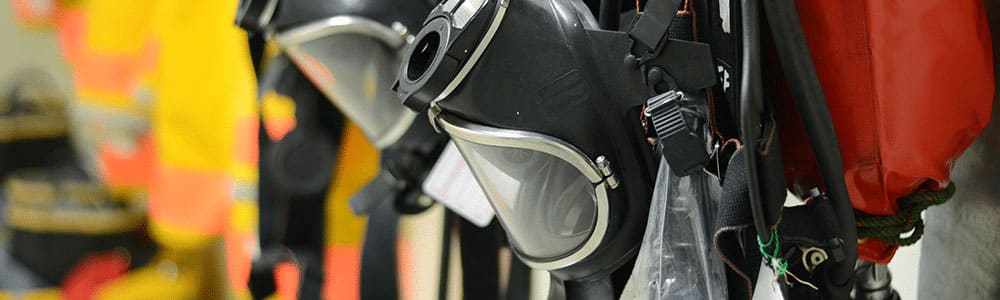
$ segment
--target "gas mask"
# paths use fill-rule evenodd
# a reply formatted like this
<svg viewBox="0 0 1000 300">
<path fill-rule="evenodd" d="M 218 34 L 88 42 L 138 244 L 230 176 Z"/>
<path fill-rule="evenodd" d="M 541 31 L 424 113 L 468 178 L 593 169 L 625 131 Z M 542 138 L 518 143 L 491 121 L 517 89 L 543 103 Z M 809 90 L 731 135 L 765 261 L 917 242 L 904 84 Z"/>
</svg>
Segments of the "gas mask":
<svg viewBox="0 0 1000 300">
<path fill-rule="evenodd" d="M 407 44 L 408 28 L 417 28 L 422 13 L 428 10 L 430 4 L 420 1 L 353 1 L 243 0 L 236 22 L 249 30 L 266 31 L 270 38 L 282 46 L 283 50 L 317 88 L 339 109 L 360 127 L 370 141 L 378 148 L 384 148 L 396 142 L 406 131 L 415 117 L 413 113 L 400 106 L 389 88 L 398 65 L 398 51 Z"/>
<path fill-rule="evenodd" d="M 424 22 L 424 26 L 406 52 L 395 88 L 406 106 L 419 112 L 427 111 L 432 125 L 452 138 L 483 189 L 507 233 L 515 253 L 530 267 L 548 271 L 562 280 L 587 280 L 605 276 L 632 259 L 642 237 L 657 162 L 642 125 L 641 106 L 656 90 L 659 79 L 650 86 L 643 63 L 657 56 L 641 57 L 632 54 L 648 51 L 626 32 L 601 30 L 588 7 L 580 1 L 532 0 L 517 1 L 469 0 L 447 0 L 436 7 Z M 671 88 L 701 89 L 714 83 L 709 60 L 692 60 L 707 64 L 704 81 L 671 80 Z"/>
<path fill-rule="evenodd" d="M 243 0 L 237 18 L 236 23 L 251 32 L 263 32 L 267 38 L 280 44 L 283 50 L 314 86 L 324 94 L 345 116 L 358 125 L 369 141 L 382 151 L 382 170 L 376 178 L 351 199 L 351 205 L 356 213 L 365 214 L 374 209 L 382 199 L 395 197 L 399 208 L 405 212 L 418 212 L 430 204 L 421 200 L 419 185 L 443 147 L 445 138 L 435 134 L 426 122 L 413 122 L 417 115 L 401 105 L 390 88 L 400 59 L 400 51 L 412 39 L 409 30 L 419 28 L 420 20 L 433 5 L 430 1 L 369 0 L 365 1 L 265 0 Z"/>
</svg>

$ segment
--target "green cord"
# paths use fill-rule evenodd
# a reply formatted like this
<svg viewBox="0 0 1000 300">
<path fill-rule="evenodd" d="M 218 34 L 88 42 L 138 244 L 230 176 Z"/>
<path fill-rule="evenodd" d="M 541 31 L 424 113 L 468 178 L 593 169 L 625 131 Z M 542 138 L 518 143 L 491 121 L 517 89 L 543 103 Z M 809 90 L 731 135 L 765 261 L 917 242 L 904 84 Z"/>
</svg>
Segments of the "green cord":
<svg viewBox="0 0 1000 300">
<path fill-rule="evenodd" d="M 894 215 L 880 216 L 857 213 L 856 220 L 858 231 L 858 238 L 863 239 L 875 237 L 893 246 L 907 246 L 919 241 L 924 231 L 924 223 L 921 217 L 921 213 L 931 206 L 944 203 L 954 195 L 956 189 L 954 183 L 950 183 L 945 189 L 938 191 L 923 190 L 898 199 L 899 212 Z M 913 231 L 909 236 L 901 237 L 901 234 Z"/>
<path fill-rule="evenodd" d="M 762 242 L 759 235 L 756 237 L 761 254 L 768 259 L 767 264 L 775 269 L 777 276 L 780 277 L 787 273 L 788 262 L 780 256 L 780 244 L 777 229 L 771 229 L 770 238 L 767 243 Z M 773 243 L 773 252 L 768 253 L 767 248 L 772 246 Z"/>
</svg>

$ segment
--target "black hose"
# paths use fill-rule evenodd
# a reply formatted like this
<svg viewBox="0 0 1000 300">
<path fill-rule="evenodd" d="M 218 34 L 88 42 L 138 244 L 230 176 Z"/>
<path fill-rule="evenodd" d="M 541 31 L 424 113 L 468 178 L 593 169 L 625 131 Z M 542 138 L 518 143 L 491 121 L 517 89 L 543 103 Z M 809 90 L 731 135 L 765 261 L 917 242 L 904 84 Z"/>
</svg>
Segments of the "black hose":
<svg viewBox="0 0 1000 300">
<path fill-rule="evenodd" d="M 741 4 L 742 20 L 742 62 L 740 98 L 740 134 L 743 140 L 744 149 L 743 154 L 747 155 L 748 185 L 749 196 L 755 229 L 761 240 L 768 241 L 772 238 L 767 224 L 761 197 L 761 189 L 757 169 L 756 151 L 758 147 L 756 139 L 760 136 L 760 115 L 763 105 L 762 86 L 760 65 L 759 24 L 758 4 L 756 0 L 743 0 Z"/>
<path fill-rule="evenodd" d="M 610 277 L 605 277 L 590 281 L 564 281 L 565 293 L 566 300 L 583 300 L 614 299 L 614 289 Z"/>
<path fill-rule="evenodd" d="M 843 164 L 837 138 L 831 117 L 824 96 L 802 29 L 793 0 L 765 0 L 764 4 L 776 47 L 788 85 L 802 120 L 819 167 L 828 198 L 831 200 L 838 219 L 841 237 L 843 241 L 846 261 L 836 264 L 830 275 L 834 284 L 843 285 L 850 283 L 857 255 L 857 235 L 855 225 L 854 212 L 847 190 L 844 178 Z"/>
<path fill-rule="evenodd" d="M 600 4 L 598 21 L 600 28 L 606 30 L 618 30 L 620 20 L 621 8 L 621 0 L 601 0 Z"/>
</svg>

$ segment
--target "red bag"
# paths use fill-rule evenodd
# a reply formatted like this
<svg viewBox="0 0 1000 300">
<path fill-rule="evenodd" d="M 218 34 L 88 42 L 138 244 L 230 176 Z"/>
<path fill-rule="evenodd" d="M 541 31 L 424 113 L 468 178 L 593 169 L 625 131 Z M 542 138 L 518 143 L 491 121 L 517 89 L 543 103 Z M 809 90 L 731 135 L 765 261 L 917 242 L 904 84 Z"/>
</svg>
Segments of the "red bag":
<svg viewBox="0 0 1000 300">
<path fill-rule="evenodd" d="M 874 0 L 854 1 L 796 0 L 797 9 L 836 130 L 844 164 L 847 187 L 855 210 L 874 215 L 892 215 L 898 212 L 897 200 L 922 188 L 937 190 L 947 187 L 952 163 L 975 139 L 989 121 L 994 88 L 991 40 L 982 1 L 924 0 Z M 799 118 L 788 94 L 777 97 L 776 114 L 780 130 L 786 174 L 793 187 L 799 190 L 820 185 L 819 175 Z M 859 241 L 859 259 L 887 264 L 897 248 L 875 238 Z"/>
</svg>

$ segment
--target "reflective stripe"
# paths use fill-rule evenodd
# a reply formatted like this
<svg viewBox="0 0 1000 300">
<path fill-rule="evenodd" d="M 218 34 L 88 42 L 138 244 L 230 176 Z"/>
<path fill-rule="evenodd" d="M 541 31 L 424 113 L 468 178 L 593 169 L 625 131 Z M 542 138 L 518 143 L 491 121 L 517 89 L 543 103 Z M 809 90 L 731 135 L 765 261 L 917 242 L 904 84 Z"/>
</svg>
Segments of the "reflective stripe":
<svg viewBox="0 0 1000 300">
<path fill-rule="evenodd" d="M 60 300 L 64 299 L 60 289 L 55 287 L 43 288 L 31 290 L 17 291 L 0 291 L 0 300 Z"/>
<path fill-rule="evenodd" d="M 360 273 L 361 251 L 359 246 L 350 246 L 328 245 L 325 250 L 324 257 L 325 264 L 324 269 L 324 284 L 323 299 L 360 299 Z"/>
<path fill-rule="evenodd" d="M 258 194 L 258 187 L 256 183 L 245 183 L 238 181 L 233 185 L 233 199 L 235 199 L 237 203 L 243 203 L 243 202 L 255 204 Z"/>
<path fill-rule="evenodd" d="M 31 170 L 24 170 L 11 175 L 5 185 L 7 198 L 12 205 L 26 205 L 30 207 L 43 207 L 63 204 L 81 207 L 92 207 L 116 202 L 120 200 L 109 196 L 104 187 L 95 182 L 64 181 L 60 182 L 54 181 L 42 171 L 35 172 Z"/>
<path fill-rule="evenodd" d="M 149 191 L 149 213 L 152 222 L 168 225 L 177 229 L 188 231 L 194 234 L 210 236 L 220 234 L 224 231 L 227 223 L 229 211 L 232 206 L 232 181 L 221 173 L 213 172 L 192 170 L 160 166 L 154 169 L 154 178 Z"/>
<path fill-rule="evenodd" d="M 67 127 L 65 117 L 60 115 L 19 115 L 0 118 L 0 142 L 5 142 L 15 140 L 51 138 L 66 135 Z"/>
<path fill-rule="evenodd" d="M 111 126 L 133 129 L 134 130 L 144 130 L 149 127 L 151 106 L 136 99 L 123 96 L 102 94 L 85 91 L 77 91 L 78 95 L 77 100 L 70 107 L 70 114 L 75 118 L 86 121 L 89 120 L 98 120 Z M 109 102 L 108 98 L 121 97 L 120 99 L 114 99 Z"/>
<path fill-rule="evenodd" d="M 275 295 L 282 300 L 291 300 L 298 299 L 298 292 L 301 280 L 300 277 L 300 270 L 294 263 L 283 262 L 277 264 L 274 269 L 274 274 L 276 290 Z M 352 298 L 329 298 L 332 299 L 354 299 Z"/>
<path fill-rule="evenodd" d="M 7 222 L 9 226 L 16 229 L 39 232 L 91 234 L 93 235 L 124 232 L 134 229 L 142 222 L 143 218 L 141 212 L 124 209 L 106 209 L 102 210 L 82 209 L 61 209 L 49 207 L 40 208 L 23 205 L 12 205 L 7 208 Z"/>
<path fill-rule="evenodd" d="M 137 189 L 144 190 L 148 187 L 155 157 L 153 139 L 148 132 L 138 138 L 136 149 L 130 152 L 122 151 L 117 147 L 107 142 L 97 145 L 97 149 L 101 175 L 103 181 L 110 189 Z"/>
</svg>

